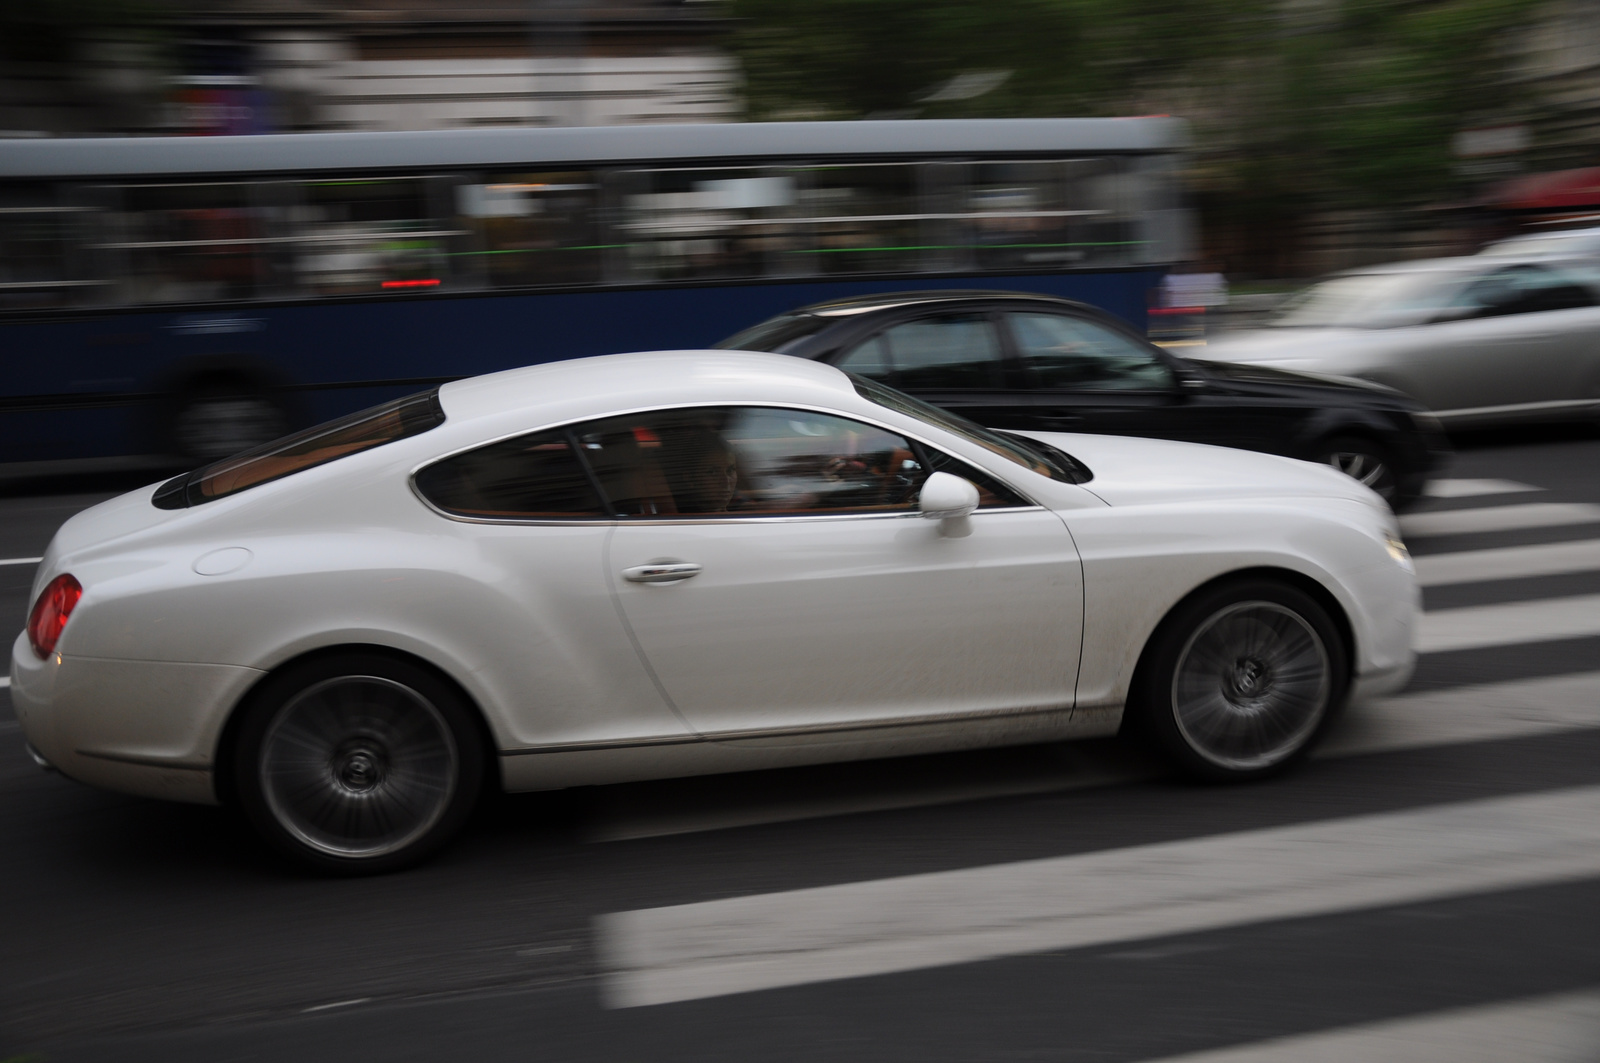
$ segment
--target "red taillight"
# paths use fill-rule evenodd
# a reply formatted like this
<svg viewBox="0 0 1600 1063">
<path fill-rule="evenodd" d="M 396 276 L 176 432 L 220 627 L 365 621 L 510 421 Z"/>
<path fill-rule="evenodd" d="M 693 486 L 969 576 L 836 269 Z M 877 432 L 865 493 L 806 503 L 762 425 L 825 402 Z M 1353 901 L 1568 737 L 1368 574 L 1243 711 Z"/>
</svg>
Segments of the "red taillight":
<svg viewBox="0 0 1600 1063">
<path fill-rule="evenodd" d="M 70 574 L 63 574 L 50 582 L 39 596 L 30 613 L 27 628 L 28 637 L 33 650 L 41 659 L 49 657 L 54 651 L 58 640 L 72 612 L 81 598 L 83 591 L 80 583 Z"/>
</svg>

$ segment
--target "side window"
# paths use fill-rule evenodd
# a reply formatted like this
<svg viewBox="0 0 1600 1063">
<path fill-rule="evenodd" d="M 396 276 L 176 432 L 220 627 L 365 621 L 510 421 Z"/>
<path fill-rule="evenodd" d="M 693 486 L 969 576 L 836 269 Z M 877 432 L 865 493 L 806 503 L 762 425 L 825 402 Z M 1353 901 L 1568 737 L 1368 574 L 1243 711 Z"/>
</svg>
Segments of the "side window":
<svg viewBox="0 0 1600 1063">
<path fill-rule="evenodd" d="M 615 511 L 624 516 L 763 516 L 913 511 L 926 472 L 909 440 L 873 426 L 827 414 L 766 407 L 718 407 L 655 411 L 592 422 L 578 429 L 581 448 Z"/>
<path fill-rule="evenodd" d="M 1039 387 L 1090 390 L 1161 390 L 1173 386 L 1171 371 L 1151 351 L 1136 342 L 1094 322 L 1070 316 L 1045 313 L 1015 313 L 1008 316 L 1020 356 Z"/>
<path fill-rule="evenodd" d="M 928 473 L 944 472 L 964 478 L 975 485 L 979 492 L 979 509 L 1007 508 L 1032 505 L 993 477 L 958 459 L 931 448 L 923 447 Z"/>
<path fill-rule="evenodd" d="M 1003 385 L 1000 345 L 991 320 L 985 314 L 952 314 L 909 322 L 888 328 L 880 336 L 896 374 L 896 386 L 908 390 L 1000 389 Z"/>
<path fill-rule="evenodd" d="M 1478 317 L 1502 316 L 1591 306 L 1595 304 L 1594 294 L 1573 278 L 1555 270 L 1529 265 L 1520 265 L 1496 271 L 1467 285 L 1453 301 L 1453 305 L 1472 309 Z"/>
<path fill-rule="evenodd" d="M 888 356 L 886 345 L 882 336 L 874 336 L 855 346 L 834 362 L 836 367 L 848 372 L 877 381 L 887 381 L 892 373 L 893 368 Z"/>
<path fill-rule="evenodd" d="M 496 443 L 440 461 L 418 472 L 415 483 L 422 495 L 440 509 L 456 515 L 486 519 L 604 519 L 609 516 L 577 458 L 564 430 L 532 434 Z"/>
</svg>

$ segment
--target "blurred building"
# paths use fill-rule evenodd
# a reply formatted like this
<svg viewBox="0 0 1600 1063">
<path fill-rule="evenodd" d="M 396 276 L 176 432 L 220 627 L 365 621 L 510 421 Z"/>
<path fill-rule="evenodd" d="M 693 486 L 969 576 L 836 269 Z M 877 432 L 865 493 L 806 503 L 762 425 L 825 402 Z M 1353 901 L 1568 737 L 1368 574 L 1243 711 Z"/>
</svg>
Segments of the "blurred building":
<svg viewBox="0 0 1600 1063">
<path fill-rule="evenodd" d="M 0 72 L 0 135 L 110 133 L 228 134 L 279 131 L 407 130 L 504 125 L 581 125 L 729 120 L 739 111 L 736 66 L 719 45 L 727 26 L 712 4 L 685 0 L 227 0 L 184 7 L 151 7 L 144 22 L 83 30 L 71 55 L 8 62 Z"/>
</svg>

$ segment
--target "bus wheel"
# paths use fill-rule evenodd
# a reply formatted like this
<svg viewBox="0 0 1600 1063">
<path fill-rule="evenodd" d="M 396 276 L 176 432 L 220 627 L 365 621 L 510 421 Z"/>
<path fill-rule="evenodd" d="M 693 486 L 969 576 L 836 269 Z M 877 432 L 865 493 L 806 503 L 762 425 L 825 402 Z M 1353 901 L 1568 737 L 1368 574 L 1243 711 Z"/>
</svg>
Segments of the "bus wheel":
<svg viewBox="0 0 1600 1063">
<path fill-rule="evenodd" d="M 174 450 L 184 458 L 197 462 L 215 461 L 278 438 L 289 430 L 289 418 L 283 407 L 265 392 L 242 385 L 211 385 L 187 391 L 177 401 L 169 429 L 170 441 Z"/>
</svg>

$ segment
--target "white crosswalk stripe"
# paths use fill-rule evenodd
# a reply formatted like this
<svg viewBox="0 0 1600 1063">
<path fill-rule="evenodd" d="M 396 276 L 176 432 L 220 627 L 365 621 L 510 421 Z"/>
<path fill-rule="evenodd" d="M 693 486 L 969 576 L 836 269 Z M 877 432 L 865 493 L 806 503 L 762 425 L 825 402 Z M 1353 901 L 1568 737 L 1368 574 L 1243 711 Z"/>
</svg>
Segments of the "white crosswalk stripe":
<svg viewBox="0 0 1600 1063">
<path fill-rule="evenodd" d="M 714 787 L 700 800 L 673 799 L 674 783 L 653 784 L 652 801 L 611 809 L 588 828 L 590 842 L 612 842 L 719 830 L 866 812 L 878 812 L 989 798 L 1065 792 L 1133 782 L 1161 775 L 1161 765 L 1131 749 L 1117 750 L 1120 760 L 1071 742 L 1043 750 L 1027 761 L 997 764 L 989 771 L 972 770 L 961 777 L 919 782 L 900 779 L 884 786 L 874 778 L 852 786 L 831 771 L 825 789 L 807 793 L 779 783 L 769 792 L 742 790 L 737 801 Z M 1477 686 L 1467 695 L 1456 689 L 1399 695 L 1347 707 L 1314 756 L 1332 758 L 1600 728 L 1600 671 Z M 708 788 L 692 782 L 686 788 L 698 795 Z"/>
<path fill-rule="evenodd" d="M 1431 481 L 1425 491 L 1426 496 L 1436 498 L 1457 498 L 1483 496 L 1499 494 L 1540 491 L 1542 488 L 1513 481 L 1498 479 L 1459 479 L 1444 478 Z"/>
<path fill-rule="evenodd" d="M 1600 635 L 1600 595 L 1581 596 L 1451 609 L 1423 614 L 1415 639 L 1415 647 L 1420 654 L 1547 641 L 1564 638 Z"/>
<path fill-rule="evenodd" d="M 1415 560 L 1419 583 L 1424 587 L 1561 574 L 1585 571 L 1600 571 L 1600 539 L 1585 539 L 1577 541 L 1419 556 Z"/>
<path fill-rule="evenodd" d="M 1046 859 L 725 899 L 601 916 L 596 926 L 605 1000 L 613 1007 L 645 1006 L 1147 938 L 1583 879 L 1600 875 L 1600 786 L 1590 786 Z"/>
<path fill-rule="evenodd" d="M 1281 1038 L 1239 1047 L 1167 1057 L 1157 1063 L 1508 1063 L 1593 1063 L 1600 1055 L 1600 988 L 1584 991 L 1434 1013 L 1292 1037 Z"/>
<path fill-rule="evenodd" d="M 1594 523 L 1600 523 L 1600 505 L 1589 503 L 1544 503 L 1540 502 L 1465 509 L 1403 514 L 1399 519 L 1402 532 L 1408 538 L 1491 532 Z"/>
</svg>

